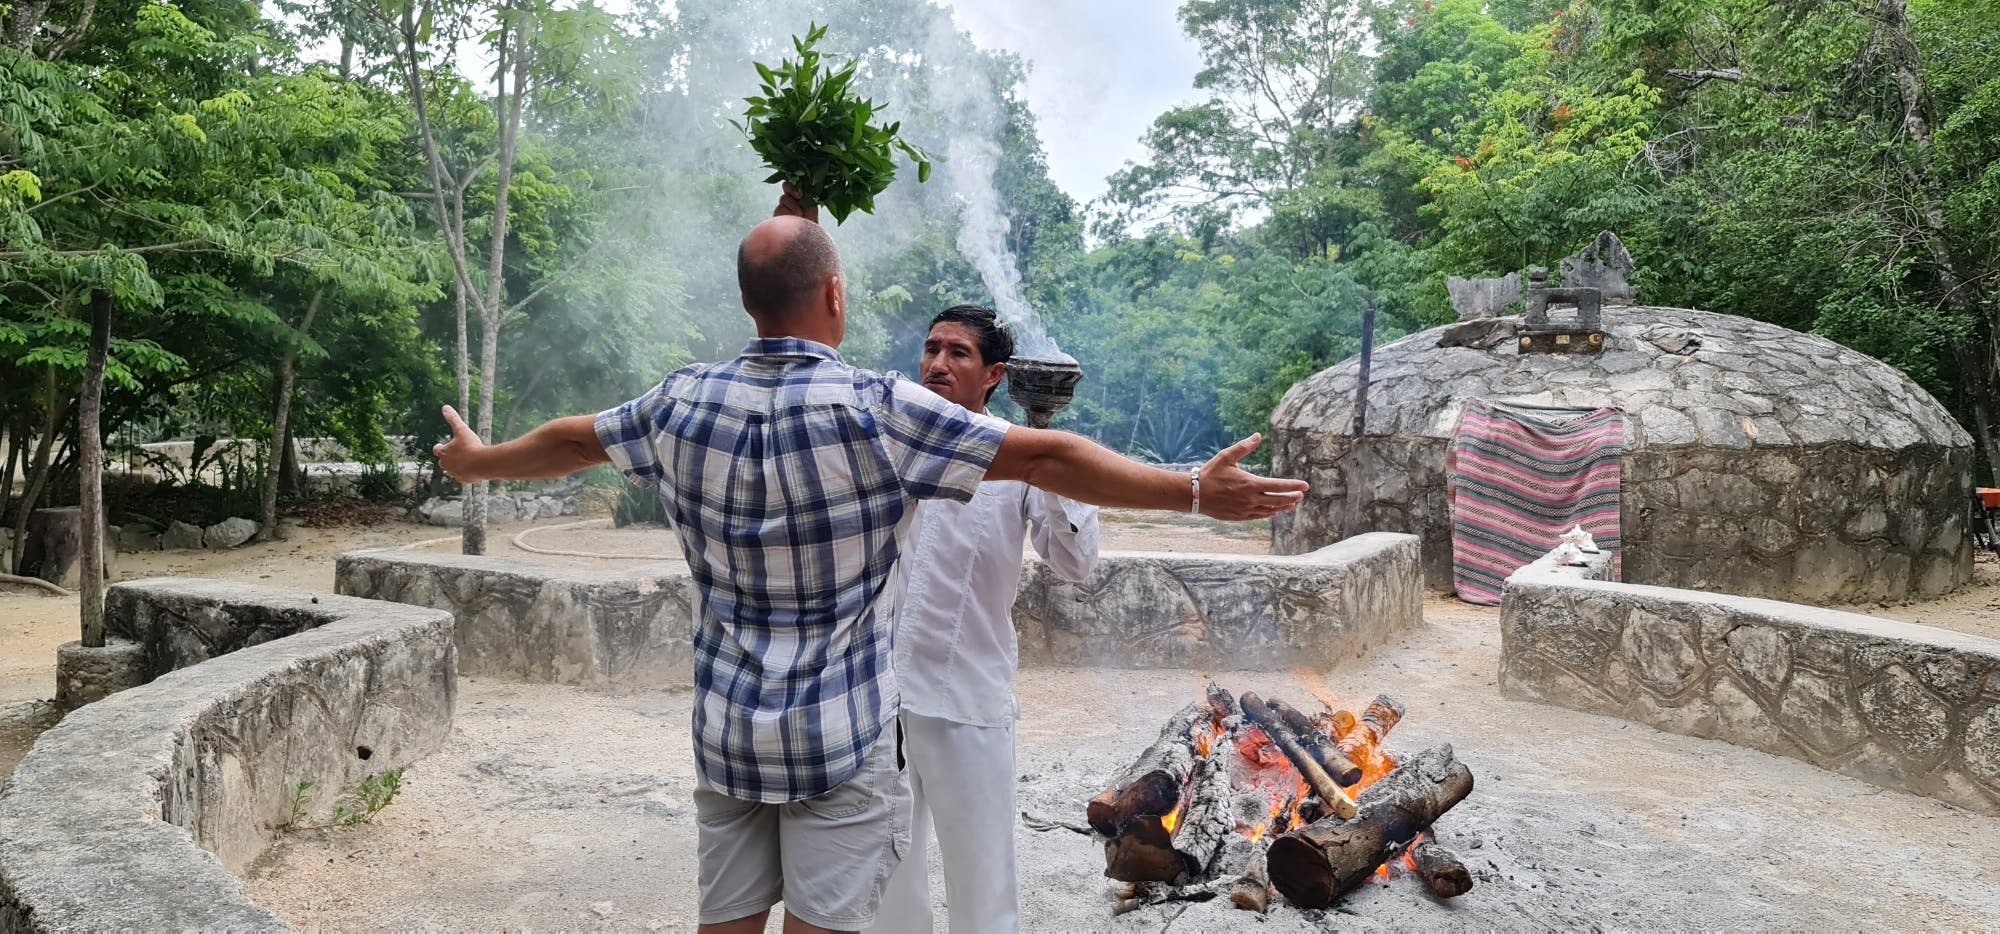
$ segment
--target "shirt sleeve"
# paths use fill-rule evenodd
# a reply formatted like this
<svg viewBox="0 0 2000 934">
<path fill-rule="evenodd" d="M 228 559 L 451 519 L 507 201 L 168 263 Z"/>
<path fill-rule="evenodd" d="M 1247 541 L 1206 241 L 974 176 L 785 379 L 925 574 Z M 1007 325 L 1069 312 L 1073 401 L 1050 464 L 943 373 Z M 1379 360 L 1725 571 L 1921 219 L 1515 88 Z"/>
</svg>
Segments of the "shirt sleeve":
<svg viewBox="0 0 2000 934">
<path fill-rule="evenodd" d="M 1086 581 L 1098 561 L 1100 528 L 1097 507 L 1073 501 L 1035 487 L 1028 487 L 1024 507 L 1030 528 L 1030 537 L 1034 549 L 1063 580 L 1079 583 Z"/>
<path fill-rule="evenodd" d="M 664 477 L 654 430 L 668 401 L 664 382 L 639 397 L 597 415 L 594 422 L 596 434 L 614 466 L 631 481 L 641 486 L 654 486 Z"/>
<path fill-rule="evenodd" d="M 997 454 L 1009 423 L 989 416 L 977 415 L 905 379 L 890 379 L 884 401 L 876 413 L 881 439 L 906 492 L 915 499 L 945 498 L 960 502 L 969 502 Z"/>
</svg>

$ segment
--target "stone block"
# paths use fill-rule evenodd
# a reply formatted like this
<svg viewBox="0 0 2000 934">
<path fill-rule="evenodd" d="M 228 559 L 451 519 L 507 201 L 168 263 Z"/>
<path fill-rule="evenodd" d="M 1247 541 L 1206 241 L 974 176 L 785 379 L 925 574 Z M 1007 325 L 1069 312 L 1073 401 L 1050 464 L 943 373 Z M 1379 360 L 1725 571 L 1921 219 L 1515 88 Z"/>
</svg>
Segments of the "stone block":
<svg viewBox="0 0 2000 934">
<path fill-rule="evenodd" d="M 145 648 L 141 643 L 108 637 L 105 645 L 100 647 L 84 647 L 79 640 L 66 643 L 58 648 L 56 702 L 62 708 L 73 709 L 149 681 Z"/>
<path fill-rule="evenodd" d="M 201 527 L 176 520 L 169 524 L 162 536 L 162 548 L 166 550 L 194 550 L 203 548 L 204 531 Z"/>
<path fill-rule="evenodd" d="M 1500 278 L 1469 279 L 1448 275 L 1446 282 L 1450 302 L 1461 320 L 1491 318 L 1500 315 L 1521 298 L 1522 288 L 1518 272 L 1511 272 Z"/>
<path fill-rule="evenodd" d="M 1966 772 L 1996 794 L 2000 794 L 2000 699 L 1973 710 L 1965 726 L 1962 758 Z"/>
<path fill-rule="evenodd" d="M 1845 681 L 1810 671 L 1797 671 L 1793 675 L 1779 706 L 1779 718 L 1790 733 L 1826 761 L 1831 761 L 1854 747 L 1867 732 L 1856 713 Z"/>
<path fill-rule="evenodd" d="M 1647 607 L 1635 607 L 1627 617 L 1621 647 L 1622 660 L 1630 667 L 1641 683 L 1657 694 L 1668 697 L 1678 694 L 1692 685 L 1705 668 L 1694 645 L 1694 626 L 1687 620 L 1660 615 Z"/>
<path fill-rule="evenodd" d="M 224 550 L 237 547 L 249 541 L 258 531 L 259 526 L 257 522 L 245 518 L 233 517 L 221 521 L 204 529 L 202 543 L 205 548 L 212 550 Z"/>
<path fill-rule="evenodd" d="M 1731 629 L 1725 638 L 1731 666 L 1743 679 L 1767 697 L 1775 698 L 1781 691 L 1791 670 L 1791 650 L 1786 634 L 1774 627 L 1758 625 L 1744 625 Z"/>
<path fill-rule="evenodd" d="M 1944 756 L 1949 735 L 1951 714 L 1949 708 L 1900 665 L 1888 668 L 1857 691 L 1859 705 L 1875 736 L 1909 761 L 1914 771 L 1928 771 Z"/>
<path fill-rule="evenodd" d="M 508 523 L 517 521 L 519 517 L 519 504 L 511 497 L 503 495 L 489 495 L 486 499 L 487 521 L 491 523 Z"/>
</svg>

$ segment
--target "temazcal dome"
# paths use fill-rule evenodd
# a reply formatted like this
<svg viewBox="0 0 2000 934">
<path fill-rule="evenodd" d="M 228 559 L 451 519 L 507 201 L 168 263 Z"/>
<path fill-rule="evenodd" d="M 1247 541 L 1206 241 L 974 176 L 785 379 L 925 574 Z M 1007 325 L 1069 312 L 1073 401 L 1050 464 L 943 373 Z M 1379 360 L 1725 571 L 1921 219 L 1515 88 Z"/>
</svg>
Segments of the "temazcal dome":
<svg viewBox="0 0 2000 934">
<path fill-rule="evenodd" d="M 1970 438 L 1932 397 L 1896 369 L 1826 339 L 1747 319 L 1689 309 L 1624 306 L 1601 311 L 1602 351 L 1594 354 L 1522 352 L 1523 318 L 1485 318 L 1427 331 L 1375 348 L 1362 435 L 1354 435 L 1360 360 L 1352 358 L 1295 385 L 1272 415 L 1275 474 L 1309 479 L 1313 489 L 1299 510 L 1274 522 L 1274 551 L 1299 554 L 1367 530 L 1406 532 L 1422 536 L 1426 579 L 1437 590 L 1452 587 L 1452 534 L 1446 457 L 1466 401 L 1621 409 L 1626 421 L 1621 488 L 1624 581 L 1820 603 L 1898 600 L 1940 594 L 1970 581 Z"/>
</svg>

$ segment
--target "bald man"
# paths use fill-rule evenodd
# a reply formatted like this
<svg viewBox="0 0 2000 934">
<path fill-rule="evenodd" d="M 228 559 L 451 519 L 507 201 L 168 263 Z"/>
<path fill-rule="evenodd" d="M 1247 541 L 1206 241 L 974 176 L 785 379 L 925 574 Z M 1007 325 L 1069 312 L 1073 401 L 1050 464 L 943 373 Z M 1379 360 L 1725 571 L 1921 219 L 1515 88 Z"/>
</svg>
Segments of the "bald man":
<svg viewBox="0 0 2000 934">
<path fill-rule="evenodd" d="M 844 337 L 846 301 L 834 242 L 789 192 L 778 215 L 754 228 L 738 248 L 738 285 L 758 335 L 734 361 L 685 367 L 633 401 L 598 414 L 554 420 L 509 443 L 485 446 L 447 406 L 453 438 L 435 449 L 440 465 L 456 480 L 554 478 L 609 460 L 634 482 L 657 487 L 696 582 L 694 731 L 701 931 L 722 934 L 762 932 L 770 908 L 783 901 L 786 932 L 855 931 L 874 925 L 883 888 L 910 842 L 910 791 L 895 725 L 900 699 L 890 666 L 904 540 L 919 499 L 971 500 L 982 479 L 1021 480 L 1085 504 L 1196 511 L 1224 519 L 1259 519 L 1295 507 L 1307 485 L 1252 476 L 1235 466 L 1258 443 L 1255 435 L 1222 452 L 1192 475 L 1142 466 L 1076 435 L 1018 427 L 965 409 L 909 381 L 848 366 L 835 349 Z"/>
</svg>

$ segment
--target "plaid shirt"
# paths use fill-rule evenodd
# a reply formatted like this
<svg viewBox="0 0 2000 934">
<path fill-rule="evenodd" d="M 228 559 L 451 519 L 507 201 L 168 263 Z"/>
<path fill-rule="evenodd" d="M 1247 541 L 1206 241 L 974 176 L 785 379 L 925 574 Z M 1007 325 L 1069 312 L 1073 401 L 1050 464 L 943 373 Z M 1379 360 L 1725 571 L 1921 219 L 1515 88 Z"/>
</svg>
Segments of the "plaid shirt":
<svg viewBox="0 0 2000 934">
<path fill-rule="evenodd" d="M 970 412 L 909 381 L 849 367 L 831 347 L 795 338 L 754 339 L 736 360 L 683 368 L 644 395 L 597 416 L 595 430 L 615 465 L 636 483 L 657 486 L 692 571 L 700 598 L 694 628 L 696 698 L 693 717 L 697 763 L 712 786 L 738 800 L 785 802 L 822 794 L 849 779 L 900 703 L 891 668 L 891 639 L 901 587 L 897 565 L 916 499 L 970 500 L 999 447 L 1006 423 Z"/>
</svg>

